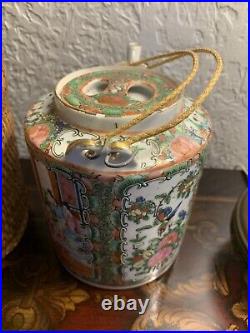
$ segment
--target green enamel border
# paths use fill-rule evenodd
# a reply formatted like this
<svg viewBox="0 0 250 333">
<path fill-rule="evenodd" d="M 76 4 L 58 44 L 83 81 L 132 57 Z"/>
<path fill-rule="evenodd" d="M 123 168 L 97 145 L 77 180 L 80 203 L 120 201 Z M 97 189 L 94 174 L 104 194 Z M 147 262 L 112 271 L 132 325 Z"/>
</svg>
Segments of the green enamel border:
<svg viewBox="0 0 250 333">
<path fill-rule="evenodd" d="M 74 78 L 66 84 L 63 88 L 61 95 L 62 98 L 73 107 L 77 107 L 81 111 L 103 114 L 107 116 L 117 116 L 126 115 L 126 113 L 133 114 L 141 113 L 151 108 L 169 95 L 172 90 L 169 86 L 168 82 L 165 78 L 155 74 L 135 69 L 129 70 L 112 70 L 94 72 Z M 121 91 L 120 95 L 128 102 L 128 106 L 107 106 L 98 102 L 98 98 L 102 96 L 117 96 L 117 93 L 101 93 L 91 97 L 92 98 L 86 98 L 81 92 L 81 87 L 88 83 L 90 81 L 99 78 L 106 79 L 116 83 L 120 87 Z M 127 94 L 125 87 L 130 81 L 142 81 L 151 86 L 155 89 L 155 96 L 146 102 L 140 102 L 132 100 Z"/>
</svg>

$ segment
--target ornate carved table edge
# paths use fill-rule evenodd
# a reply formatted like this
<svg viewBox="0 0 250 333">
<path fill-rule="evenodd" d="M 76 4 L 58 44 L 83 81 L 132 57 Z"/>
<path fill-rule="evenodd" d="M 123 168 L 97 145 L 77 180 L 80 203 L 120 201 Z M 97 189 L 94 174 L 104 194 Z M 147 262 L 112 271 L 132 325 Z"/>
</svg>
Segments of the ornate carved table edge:
<svg viewBox="0 0 250 333">
<path fill-rule="evenodd" d="M 139 330 L 247 330 L 248 317 L 247 312 L 247 270 L 244 262 L 231 251 L 229 223 L 232 211 L 238 196 L 243 192 L 245 185 L 240 173 L 235 171 L 205 170 L 198 193 L 184 243 L 179 256 L 175 264 L 169 272 L 156 281 L 139 288 L 126 291 L 112 292 L 90 287 L 79 282 L 65 272 L 55 257 L 42 215 L 39 198 L 31 174 L 30 166 L 28 161 L 22 161 L 26 181 L 30 196 L 30 219 L 28 228 L 20 244 L 6 259 L 3 263 L 3 330 L 44 330 L 48 329 L 81 330 L 101 329 L 120 330 L 128 329 Z M 143 315 L 130 311 L 124 311 L 118 315 L 116 311 L 103 311 L 99 305 L 103 298 L 112 298 L 115 294 L 125 299 L 132 298 L 150 298 L 150 303 L 146 311 Z"/>
</svg>

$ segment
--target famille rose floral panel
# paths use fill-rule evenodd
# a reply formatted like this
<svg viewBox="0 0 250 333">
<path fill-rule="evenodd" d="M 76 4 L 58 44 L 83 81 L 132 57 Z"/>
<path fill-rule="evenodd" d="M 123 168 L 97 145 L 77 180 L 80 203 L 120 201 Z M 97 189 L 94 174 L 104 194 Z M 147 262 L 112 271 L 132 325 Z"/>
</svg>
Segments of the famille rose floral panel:
<svg viewBox="0 0 250 333">
<path fill-rule="evenodd" d="M 58 256 L 67 270 L 80 279 L 94 285 L 111 288 L 127 288 L 143 284 L 152 280 L 168 269 L 173 263 L 181 245 L 190 211 L 191 202 L 200 176 L 203 159 L 202 155 L 193 160 L 168 170 L 161 176 L 151 180 L 149 175 L 137 175 L 125 177 L 118 177 L 112 180 L 103 181 L 97 177 L 91 178 L 84 174 L 66 169 L 60 165 L 34 158 L 34 166 L 44 198 L 45 206 L 50 230 Z"/>
<path fill-rule="evenodd" d="M 171 266 L 180 248 L 186 225 L 190 212 L 190 204 L 200 170 L 198 163 L 195 163 L 188 168 L 174 174 L 161 177 L 133 185 L 126 188 L 122 202 L 121 220 L 123 226 L 122 231 L 123 259 L 124 267 L 123 271 L 125 280 L 141 282 L 142 278 L 150 280 L 154 274 L 158 275 Z"/>
</svg>

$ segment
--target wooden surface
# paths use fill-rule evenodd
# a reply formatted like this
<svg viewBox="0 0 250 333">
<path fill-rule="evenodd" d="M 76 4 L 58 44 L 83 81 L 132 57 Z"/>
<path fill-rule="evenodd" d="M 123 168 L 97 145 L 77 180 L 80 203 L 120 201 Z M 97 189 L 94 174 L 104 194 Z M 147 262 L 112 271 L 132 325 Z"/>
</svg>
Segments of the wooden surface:
<svg viewBox="0 0 250 333">
<path fill-rule="evenodd" d="M 22 162 L 29 193 L 30 219 L 28 228 L 20 245 L 4 260 L 3 279 L 3 325 L 5 329 L 53 329 L 76 330 L 123 330 L 127 329 L 142 330 L 247 330 L 247 273 L 243 261 L 233 253 L 230 241 L 230 224 L 231 214 L 238 197 L 247 186 L 240 171 L 205 170 L 194 205 L 184 242 L 177 260 L 172 269 L 158 280 L 140 288 L 123 291 L 111 291 L 94 288 L 79 282 L 68 274 L 57 261 L 47 231 L 42 212 L 41 203 L 34 181 L 29 161 Z M 102 298 L 112 298 L 115 293 L 124 299 L 135 298 L 150 298 L 150 303 L 144 315 L 140 315 L 135 311 L 104 311 L 101 307 Z"/>
</svg>

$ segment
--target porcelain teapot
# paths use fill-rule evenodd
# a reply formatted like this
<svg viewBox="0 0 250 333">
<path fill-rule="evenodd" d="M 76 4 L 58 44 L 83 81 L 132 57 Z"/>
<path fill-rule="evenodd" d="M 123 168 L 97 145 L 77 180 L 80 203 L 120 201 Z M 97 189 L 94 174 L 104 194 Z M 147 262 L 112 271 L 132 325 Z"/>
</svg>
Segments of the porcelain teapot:
<svg viewBox="0 0 250 333">
<path fill-rule="evenodd" d="M 112 289 L 123 289 L 136 287 L 154 280 L 168 270 L 174 262 L 180 249 L 191 212 L 191 205 L 201 174 L 207 145 L 211 136 L 211 125 L 208 113 L 201 105 L 214 86 L 222 70 L 222 60 L 217 51 L 208 49 L 192 49 L 173 52 L 123 64 L 82 69 L 69 74 L 60 80 L 53 91 L 40 98 L 27 113 L 25 121 L 25 134 L 36 176 L 43 200 L 50 232 L 54 243 L 55 250 L 64 267 L 74 276 L 84 282 L 98 287 Z M 199 53 L 211 54 L 216 61 L 215 71 L 207 86 L 194 101 L 183 94 L 199 69 Z M 155 72 L 153 68 L 183 57 L 189 57 L 192 61 L 192 70 L 182 82 L 178 84 L 164 75 Z"/>
</svg>

